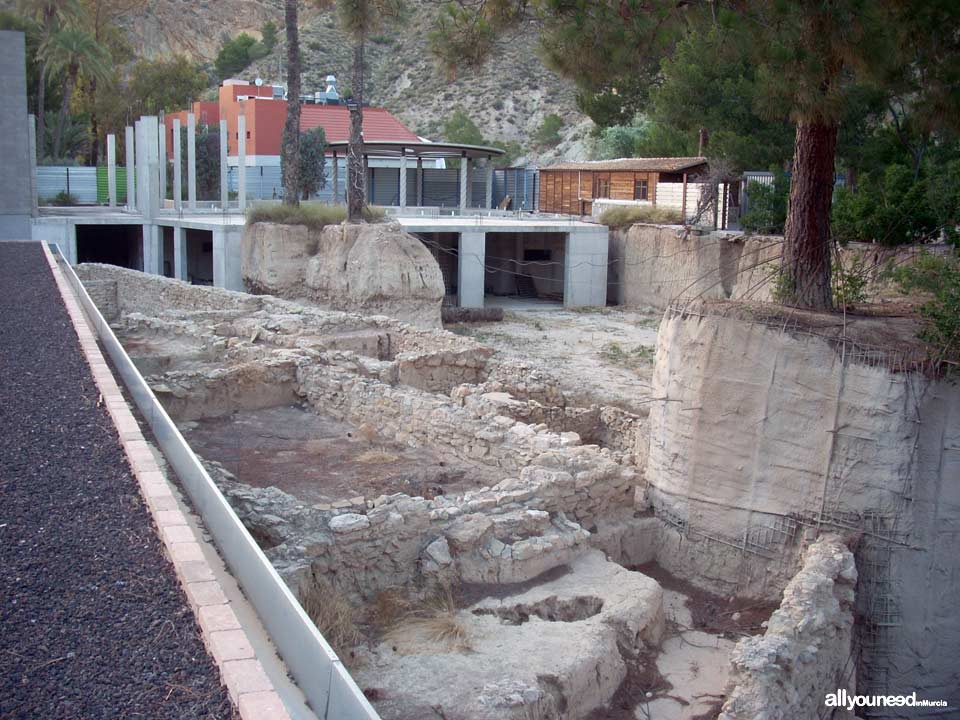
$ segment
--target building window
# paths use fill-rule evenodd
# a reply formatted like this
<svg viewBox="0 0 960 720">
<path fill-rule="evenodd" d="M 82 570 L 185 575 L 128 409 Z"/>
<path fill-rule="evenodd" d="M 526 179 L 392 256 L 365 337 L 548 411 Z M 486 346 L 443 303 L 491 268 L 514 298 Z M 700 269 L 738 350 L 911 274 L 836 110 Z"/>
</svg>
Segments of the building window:
<svg viewBox="0 0 960 720">
<path fill-rule="evenodd" d="M 649 200 L 649 191 L 648 180 L 635 180 L 634 196 L 634 200 Z"/>
<path fill-rule="evenodd" d="M 598 178 L 596 182 L 596 188 L 595 197 L 600 198 L 610 198 L 610 180 L 607 178 Z"/>
<path fill-rule="evenodd" d="M 251 133 L 248 129 L 246 132 L 246 139 L 250 139 L 251 137 Z"/>
</svg>

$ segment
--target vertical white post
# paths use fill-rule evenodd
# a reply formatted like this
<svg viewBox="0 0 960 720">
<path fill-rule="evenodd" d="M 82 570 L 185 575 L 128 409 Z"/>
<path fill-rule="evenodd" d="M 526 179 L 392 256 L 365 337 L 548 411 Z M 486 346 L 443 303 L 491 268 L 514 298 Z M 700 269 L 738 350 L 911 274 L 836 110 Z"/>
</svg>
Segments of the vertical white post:
<svg viewBox="0 0 960 720">
<path fill-rule="evenodd" d="M 225 211 L 228 209 L 228 201 L 229 197 L 228 192 L 228 157 L 227 144 L 228 140 L 227 125 L 226 119 L 221 119 L 219 125 L 220 149 L 220 189 L 221 209 Z"/>
<path fill-rule="evenodd" d="M 125 154 L 126 176 L 126 205 L 128 209 L 132 209 L 136 207 L 135 186 L 135 151 L 134 128 L 130 126 L 126 126 L 125 131 Z"/>
<path fill-rule="evenodd" d="M 135 187 L 135 206 L 138 212 L 146 216 L 149 211 L 149 205 L 148 198 L 145 194 L 147 182 L 145 175 L 147 163 L 146 154 L 146 144 L 143 133 L 143 119 L 135 121 L 134 127 L 135 141 L 135 158 L 134 165 Z"/>
<path fill-rule="evenodd" d="M 401 150 L 399 174 L 399 206 L 402 211 L 407 207 L 407 157 L 404 150 Z"/>
<path fill-rule="evenodd" d="M 181 135 L 181 124 L 179 118 L 174 118 L 173 123 L 173 156 L 174 162 L 173 173 L 173 202 L 175 210 L 180 211 L 182 207 L 182 164 Z"/>
<path fill-rule="evenodd" d="M 194 113 L 188 113 L 187 118 L 187 166 L 188 188 L 188 207 L 195 210 L 197 206 L 196 167 L 196 121 Z"/>
<path fill-rule="evenodd" d="M 493 170 L 492 157 L 488 157 L 485 168 L 485 206 L 488 210 L 492 208 L 493 188 Z"/>
<path fill-rule="evenodd" d="M 157 116 L 144 116 L 140 121 L 142 132 L 145 164 L 144 173 L 144 206 L 141 210 L 147 220 L 155 218 L 159 209 L 162 195 L 160 185 L 159 124 Z"/>
<path fill-rule="evenodd" d="M 245 115 L 241 112 L 238 118 L 238 196 L 239 208 L 241 212 L 245 211 L 246 205 L 246 128 Z"/>
<path fill-rule="evenodd" d="M 461 212 L 466 210 L 467 204 L 467 199 L 469 196 L 469 161 L 465 152 L 462 153 L 460 169 L 460 194 L 459 205 Z"/>
<path fill-rule="evenodd" d="M 167 160 L 166 137 L 166 126 L 164 116 L 160 115 L 158 123 L 158 162 L 159 192 L 159 208 L 164 209 L 167 190 Z"/>
<path fill-rule="evenodd" d="M 107 134 L 107 163 L 108 191 L 109 207 L 116 207 L 117 203 L 116 164 L 116 139 L 114 134 Z"/>
<path fill-rule="evenodd" d="M 174 278 L 185 281 L 188 280 L 187 262 L 187 245 L 185 233 L 185 229 L 180 225 L 175 225 L 173 229 L 174 274 Z"/>
</svg>

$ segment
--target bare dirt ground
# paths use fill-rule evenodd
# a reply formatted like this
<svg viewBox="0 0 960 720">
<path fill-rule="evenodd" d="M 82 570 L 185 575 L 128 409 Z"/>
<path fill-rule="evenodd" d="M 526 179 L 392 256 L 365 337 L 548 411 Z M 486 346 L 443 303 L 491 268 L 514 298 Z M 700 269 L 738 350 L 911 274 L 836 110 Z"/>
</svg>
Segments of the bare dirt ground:
<svg viewBox="0 0 960 720">
<path fill-rule="evenodd" d="M 399 492 L 430 497 L 442 494 L 463 492 L 468 486 L 471 474 L 452 466 L 427 448 L 403 447 L 372 437 L 350 424 L 295 406 L 236 412 L 232 416 L 181 423 L 180 427 L 191 446 L 201 457 L 219 462 L 242 482 L 259 487 L 275 486 L 305 502 L 313 504 L 329 503 L 361 496 L 368 498 Z"/>
<path fill-rule="evenodd" d="M 644 412 L 650 395 L 650 378 L 652 373 L 658 328 L 662 313 L 658 311 L 640 312 L 613 308 L 569 310 L 549 305 L 531 303 L 527 305 L 518 303 L 506 311 L 502 322 L 461 323 L 447 326 L 450 331 L 471 337 L 493 348 L 503 357 L 543 367 L 559 378 L 566 393 L 573 402 L 580 405 L 600 404 L 617 406 L 635 412 Z"/>
</svg>

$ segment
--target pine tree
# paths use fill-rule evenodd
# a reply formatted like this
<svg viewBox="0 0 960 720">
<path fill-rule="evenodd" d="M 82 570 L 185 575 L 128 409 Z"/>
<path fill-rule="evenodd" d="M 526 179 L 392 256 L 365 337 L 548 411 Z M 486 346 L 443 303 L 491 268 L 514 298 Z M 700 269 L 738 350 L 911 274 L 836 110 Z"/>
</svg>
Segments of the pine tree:
<svg viewBox="0 0 960 720">
<path fill-rule="evenodd" d="M 285 12 L 287 55 L 287 115 L 282 138 L 281 152 L 283 168 L 284 205 L 299 206 L 299 199 L 301 190 L 299 172 L 300 142 L 300 56 L 298 26 L 298 0 L 285 0 Z"/>
</svg>

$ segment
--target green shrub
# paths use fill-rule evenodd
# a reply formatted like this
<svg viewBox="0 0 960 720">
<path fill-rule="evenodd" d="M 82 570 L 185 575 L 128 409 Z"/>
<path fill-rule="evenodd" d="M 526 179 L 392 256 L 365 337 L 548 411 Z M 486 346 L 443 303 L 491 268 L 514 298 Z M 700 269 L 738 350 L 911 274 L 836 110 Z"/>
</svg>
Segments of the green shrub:
<svg viewBox="0 0 960 720">
<path fill-rule="evenodd" d="M 50 206 L 59 206 L 63 207 L 70 206 L 75 206 L 79 204 L 78 198 L 72 194 L 62 191 L 49 200 Z"/>
<path fill-rule="evenodd" d="M 330 205 L 318 202 L 301 202 L 299 206 L 261 203 L 254 205 L 247 213 L 247 225 L 263 222 L 290 225 L 303 225 L 313 230 L 322 230 L 325 226 L 342 223 L 346 218 L 347 214 L 345 205 Z M 364 219 L 368 222 L 380 222 L 386 217 L 383 209 L 369 206 L 364 208 Z"/>
<path fill-rule="evenodd" d="M 917 291 L 927 294 L 931 298 L 920 306 L 920 312 L 926 323 L 919 337 L 934 347 L 937 359 L 960 360 L 960 262 L 955 255 L 947 257 L 935 255 L 924 251 L 911 263 L 895 269 L 889 273 L 905 294 Z"/>
<path fill-rule="evenodd" d="M 856 192 L 844 187 L 837 190 L 832 212 L 831 223 L 834 238 L 842 244 L 849 242 L 875 242 L 889 246 L 911 243 L 930 236 L 938 230 L 937 214 L 931 209 L 926 180 L 922 177 L 916 178 L 910 169 L 900 163 L 887 166 L 881 178 L 866 175 L 861 178 Z"/>
<path fill-rule="evenodd" d="M 557 114 L 549 114 L 544 119 L 534 136 L 535 141 L 539 146 L 551 147 L 555 146 L 561 142 L 560 130 L 564 127 L 564 122 Z"/>
<path fill-rule="evenodd" d="M 846 308 L 854 304 L 866 302 L 866 288 L 869 281 L 865 264 L 861 256 L 857 256 L 851 262 L 849 267 L 844 267 L 838 263 L 831 275 L 834 305 L 840 308 Z"/>
<path fill-rule="evenodd" d="M 681 224 L 681 212 L 678 210 L 649 205 L 625 205 L 608 208 L 601 213 L 599 219 L 602 224 L 612 227 L 623 227 L 638 223 L 669 224 Z"/>
<path fill-rule="evenodd" d="M 740 224 L 745 230 L 765 234 L 782 234 L 786 219 L 790 185 L 789 180 L 781 170 L 774 173 L 774 180 L 772 184 L 762 184 L 754 181 L 749 183 L 747 187 L 747 195 L 749 199 L 748 211 L 741 217 Z"/>
</svg>

